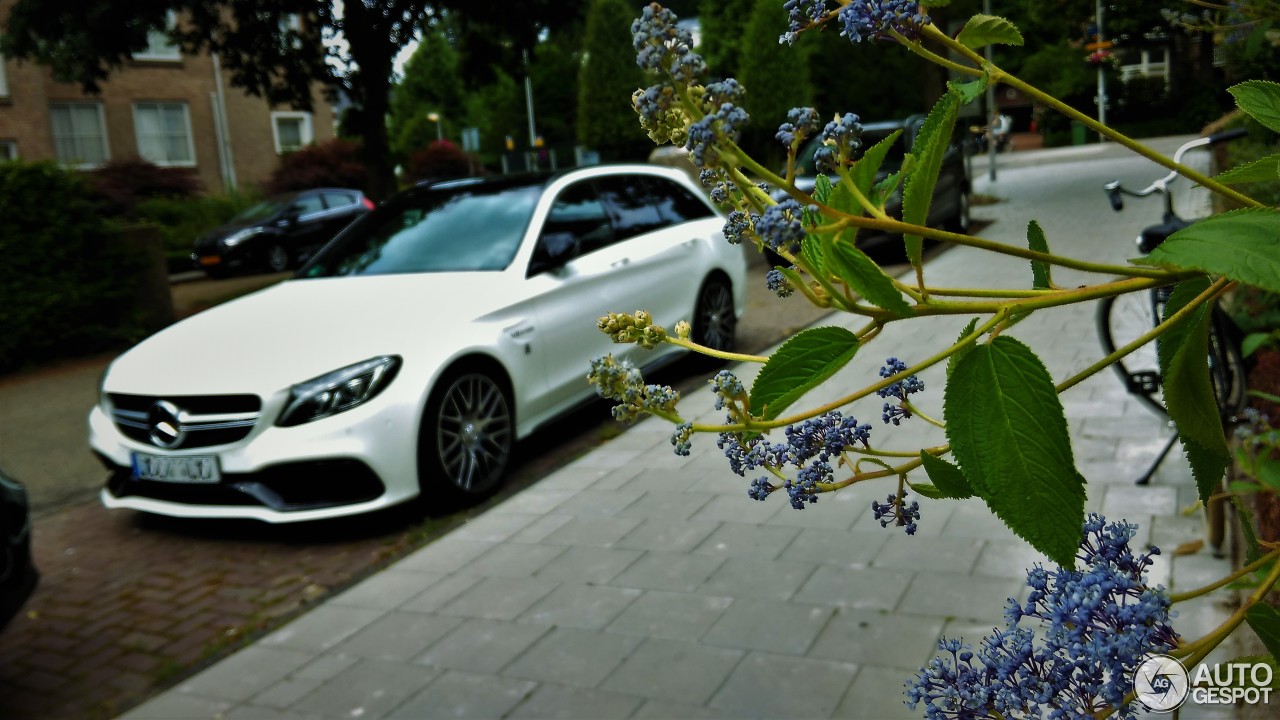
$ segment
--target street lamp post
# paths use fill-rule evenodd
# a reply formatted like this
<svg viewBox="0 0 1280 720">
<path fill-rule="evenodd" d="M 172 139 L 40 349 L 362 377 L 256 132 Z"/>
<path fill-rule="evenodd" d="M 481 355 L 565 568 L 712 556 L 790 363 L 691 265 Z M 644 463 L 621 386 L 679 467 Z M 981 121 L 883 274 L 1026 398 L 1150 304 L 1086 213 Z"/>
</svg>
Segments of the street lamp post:
<svg viewBox="0 0 1280 720">
<path fill-rule="evenodd" d="M 435 123 L 437 132 L 437 141 L 441 142 L 443 138 L 442 133 L 441 117 L 437 112 L 432 112 L 427 115 L 427 119 Z"/>
</svg>

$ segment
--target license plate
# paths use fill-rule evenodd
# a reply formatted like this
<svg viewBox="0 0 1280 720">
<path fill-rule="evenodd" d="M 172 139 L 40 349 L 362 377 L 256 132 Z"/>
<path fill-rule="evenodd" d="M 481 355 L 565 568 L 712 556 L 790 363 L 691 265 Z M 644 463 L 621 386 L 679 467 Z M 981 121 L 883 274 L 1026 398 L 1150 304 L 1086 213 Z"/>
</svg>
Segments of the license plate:
<svg viewBox="0 0 1280 720">
<path fill-rule="evenodd" d="M 201 256 L 199 259 L 199 263 L 206 266 L 211 265 L 216 265 L 221 263 L 221 257 L 217 256 Z"/>
<path fill-rule="evenodd" d="M 132 475 L 133 479 L 175 483 L 198 484 L 215 484 L 220 482 L 221 476 L 216 456 L 157 456 L 140 453 L 132 453 Z"/>
</svg>

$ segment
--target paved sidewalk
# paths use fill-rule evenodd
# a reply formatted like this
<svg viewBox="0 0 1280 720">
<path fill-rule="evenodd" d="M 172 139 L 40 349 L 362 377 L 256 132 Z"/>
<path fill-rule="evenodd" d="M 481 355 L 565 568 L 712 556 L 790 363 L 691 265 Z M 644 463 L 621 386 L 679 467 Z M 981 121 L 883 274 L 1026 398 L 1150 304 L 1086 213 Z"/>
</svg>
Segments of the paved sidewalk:
<svg viewBox="0 0 1280 720">
<path fill-rule="evenodd" d="M 849 489 L 798 512 L 777 497 L 763 504 L 746 498 L 747 480 L 731 475 L 711 436 L 696 436 L 690 458 L 672 455 L 668 424 L 647 420 L 482 516 L 123 717 L 148 718 L 706 717 L 869 718 L 919 717 L 902 706 L 901 684 L 932 655 L 939 634 L 975 641 L 1000 622 L 1005 597 L 1021 595 L 1024 569 L 1042 559 L 1003 527 L 978 501 L 923 502 L 917 537 L 877 526 L 868 506 L 892 490 L 887 483 Z M 1204 551 L 1175 558 L 1170 550 L 1203 534 L 1199 516 L 1180 513 L 1195 496 L 1189 473 L 1175 455 L 1146 488 L 1131 483 L 1167 437 L 1163 423 L 1127 397 L 1113 375 L 1104 373 L 1064 395 L 1078 465 L 1089 480 L 1088 509 L 1141 524 L 1141 537 L 1165 548 L 1153 576 L 1184 589 L 1221 576 L 1227 565 Z M 1153 175 L 1152 165 L 1113 162 L 1102 167 L 1069 165 L 1049 178 L 1028 168 L 1001 169 L 999 183 L 976 188 L 1007 202 L 977 209 L 976 215 L 995 220 L 985 237 L 1022 246 L 1027 219 L 1037 217 L 1055 249 L 1075 257 L 1119 262 L 1133 254 L 1129 240 L 1149 214 L 1111 216 L 1101 192 L 1090 200 L 1031 209 L 1027 200 L 1051 194 L 1053 182 L 1101 184 L 1100 172 L 1127 172 L 1134 182 Z M 1091 306 L 1042 313 L 1011 331 L 1038 351 L 1058 379 L 1098 358 Z M 841 394 L 868 383 L 888 355 L 915 361 L 955 338 L 968 317 L 915 322 L 886 332 L 822 390 Z M 939 284 L 1027 286 L 1031 275 L 1026 263 L 959 249 L 941 254 L 926 271 Z M 879 423 L 881 401 L 873 397 L 854 405 L 852 413 L 874 424 L 876 445 L 907 449 L 940 442 L 941 432 L 915 419 L 896 429 Z M 1179 609 L 1178 630 L 1193 637 L 1215 624 L 1224 611 L 1208 600 Z M 925 373 L 925 411 L 941 416 L 941 369 Z M 718 420 L 707 391 L 687 397 L 681 408 L 703 420 Z M 1075 273 L 1054 273 L 1063 285 L 1084 280 Z M 1217 716 L 1184 708 L 1183 718 Z"/>
</svg>

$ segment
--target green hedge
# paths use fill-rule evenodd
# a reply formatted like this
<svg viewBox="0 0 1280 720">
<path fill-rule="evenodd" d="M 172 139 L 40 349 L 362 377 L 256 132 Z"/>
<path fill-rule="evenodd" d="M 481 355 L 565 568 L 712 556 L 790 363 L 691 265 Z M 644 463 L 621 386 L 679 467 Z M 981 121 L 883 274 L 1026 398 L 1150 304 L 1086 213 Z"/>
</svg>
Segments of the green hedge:
<svg viewBox="0 0 1280 720">
<path fill-rule="evenodd" d="M 189 198 L 153 198 L 138 202 L 135 209 L 138 220 L 157 227 L 163 240 L 169 273 L 181 272 L 194 269 L 190 256 L 196 238 L 231 219 L 234 215 L 256 202 L 258 196 L 250 194 L 235 194 L 222 196 L 208 196 Z"/>
<path fill-rule="evenodd" d="M 8 372 L 54 358 L 93 353 L 137 340 L 143 332 L 134 301 L 135 280 L 142 269 L 142 260 L 134 253 L 123 250 L 123 243 L 114 243 L 100 219 L 83 180 L 51 163 L 10 162 L 0 162 L 0 273 L 0 372 Z"/>
</svg>

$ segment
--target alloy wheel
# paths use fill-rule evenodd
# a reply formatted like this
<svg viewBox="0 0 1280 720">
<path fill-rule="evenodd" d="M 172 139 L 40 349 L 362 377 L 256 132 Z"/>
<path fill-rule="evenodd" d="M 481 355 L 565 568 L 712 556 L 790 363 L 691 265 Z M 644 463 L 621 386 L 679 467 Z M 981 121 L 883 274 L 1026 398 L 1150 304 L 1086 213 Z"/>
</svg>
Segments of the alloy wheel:
<svg viewBox="0 0 1280 720">
<path fill-rule="evenodd" d="M 485 492 L 499 480 L 508 461 L 512 446 L 512 417 L 505 394 L 495 381 L 483 374 L 466 374 L 456 378 L 444 391 L 435 420 L 436 449 L 441 467 L 449 483 L 465 493 L 477 494 Z"/>
</svg>

